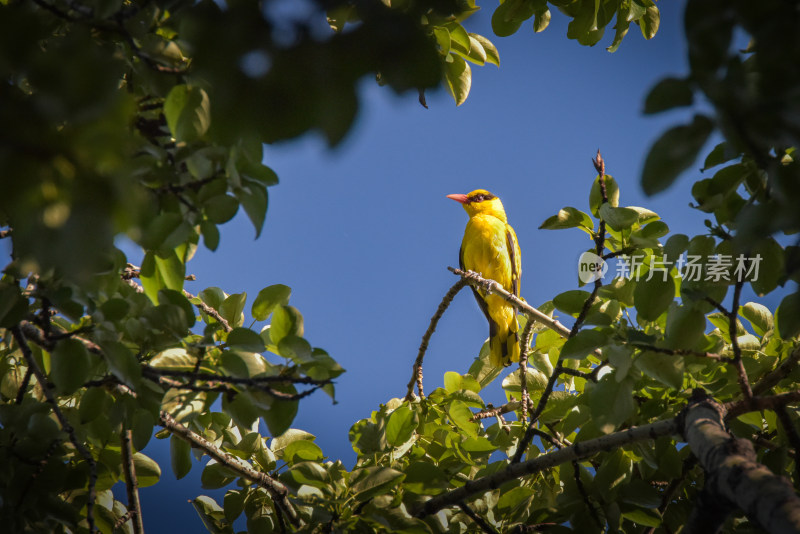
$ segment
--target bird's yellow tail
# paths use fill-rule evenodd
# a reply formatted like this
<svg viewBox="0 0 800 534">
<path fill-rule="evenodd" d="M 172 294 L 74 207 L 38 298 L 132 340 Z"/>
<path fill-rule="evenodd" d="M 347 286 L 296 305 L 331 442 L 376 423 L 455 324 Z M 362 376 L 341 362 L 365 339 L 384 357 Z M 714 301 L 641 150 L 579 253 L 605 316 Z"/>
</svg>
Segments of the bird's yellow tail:
<svg viewBox="0 0 800 534">
<path fill-rule="evenodd" d="M 515 314 L 509 323 L 498 325 L 494 324 L 490 325 L 490 361 L 493 366 L 508 366 L 513 362 L 518 362 L 520 359 L 520 347 L 518 329 L 520 328 Z M 497 327 L 492 329 L 491 326 Z"/>
</svg>

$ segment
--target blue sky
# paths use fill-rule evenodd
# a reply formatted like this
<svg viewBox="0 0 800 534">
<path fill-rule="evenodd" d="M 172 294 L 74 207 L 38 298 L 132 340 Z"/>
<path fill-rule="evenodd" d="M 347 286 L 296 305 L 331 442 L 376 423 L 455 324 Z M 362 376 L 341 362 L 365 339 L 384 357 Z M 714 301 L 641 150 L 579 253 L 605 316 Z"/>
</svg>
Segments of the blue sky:
<svg viewBox="0 0 800 534">
<path fill-rule="evenodd" d="M 511 38 L 494 38 L 489 23 L 493 4 L 466 22 L 468 29 L 490 37 L 500 50 L 501 66 L 473 67 L 473 90 L 467 102 L 458 109 L 444 91 L 428 94 L 429 110 L 418 105 L 415 93 L 399 96 L 367 79 L 362 82 L 362 107 L 355 127 L 341 146 L 331 151 L 317 135 L 267 147 L 265 161 L 279 173 L 281 184 L 270 189 L 270 205 L 263 235 L 259 240 L 243 213 L 222 228 L 222 243 L 214 254 L 201 248 L 186 270 L 198 277 L 186 287 L 192 294 L 214 285 L 229 293 L 248 292 L 248 306 L 261 288 L 280 282 L 293 288 L 291 301 L 305 316 L 305 338 L 327 351 L 348 371 L 336 381 L 337 405 L 321 392 L 303 401 L 294 426 L 312 432 L 327 456 L 351 466 L 356 459 L 347 437 L 350 426 L 393 397 L 403 397 L 420 339 L 443 295 L 457 279 L 445 269 L 458 263 L 457 255 L 467 217 L 462 208 L 444 195 L 486 188 L 501 197 L 522 249 L 522 295 L 536 306 L 564 291 L 577 288 L 576 258 L 592 244 L 584 232 L 537 230 L 543 220 L 568 204 L 588 212 L 588 192 L 596 175 L 590 159 L 600 147 L 608 169 L 621 185 L 621 205 L 645 206 L 659 213 L 674 233 L 702 234 L 704 214 L 689 208 L 691 184 L 700 172 L 690 172 L 666 193 L 648 199 L 640 192 L 639 177 L 648 147 L 665 128 L 688 116 L 684 111 L 647 118 L 640 113 L 646 91 L 662 77 L 687 72 L 682 26 L 683 2 L 659 2 L 662 29 L 649 43 L 634 26 L 616 54 L 604 51 L 614 34 L 610 28 L 600 45 L 588 49 L 566 38 L 566 17 L 556 12 L 547 31 L 534 35 L 529 21 Z M 486 322 L 468 290 L 457 296 L 430 343 L 424 367 L 426 391 L 441 386 L 444 371 L 466 372 L 488 334 Z M 186 500 L 203 493 L 215 495 L 221 503 L 221 494 L 200 489 L 198 462 L 189 477 L 176 483 L 169 467 L 167 442 L 154 440 L 145 452 L 160 460 L 164 470 L 160 484 L 141 490 L 148 533 L 201 529 L 199 520 Z M 498 385 L 483 396 L 485 401 L 501 404 L 505 399 Z"/>
</svg>

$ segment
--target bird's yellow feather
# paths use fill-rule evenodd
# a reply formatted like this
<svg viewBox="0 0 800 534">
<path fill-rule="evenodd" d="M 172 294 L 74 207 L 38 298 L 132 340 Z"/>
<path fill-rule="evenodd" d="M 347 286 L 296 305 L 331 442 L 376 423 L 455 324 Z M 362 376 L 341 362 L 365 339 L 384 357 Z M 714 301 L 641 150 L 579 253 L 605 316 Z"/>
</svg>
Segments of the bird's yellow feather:
<svg viewBox="0 0 800 534">
<path fill-rule="evenodd" d="M 461 202 L 469 217 L 462 243 L 460 254 L 460 264 L 462 268 L 478 272 L 484 277 L 495 280 L 511 293 L 519 297 L 521 268 L 520 251 L 515 232 L 509 224 L 501 200 L 485 190 L 478 189 L 466 195 L 453 195 L 449 197 Z M 508 365 L 512 362 L 519 361 L 520 353 L 516 310 L 500 296 L 492 295 L 473 289 L 476 298 L 489 323 L 490 329 L 490 360 L 493 365 Z"/>
</svg>

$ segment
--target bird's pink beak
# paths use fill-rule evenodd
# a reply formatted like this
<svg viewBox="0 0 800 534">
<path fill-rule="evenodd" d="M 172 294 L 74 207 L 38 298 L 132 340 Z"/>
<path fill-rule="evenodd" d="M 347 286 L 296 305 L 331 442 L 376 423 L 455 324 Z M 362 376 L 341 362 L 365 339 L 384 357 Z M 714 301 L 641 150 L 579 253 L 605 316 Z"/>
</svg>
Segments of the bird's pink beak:
<svg viewBox="0 0 800 534">
<path fill-rule="evenodd" d="M 465 194 L 450 194 L 445 196 L 462 204 L 463 204 L 467 203 L 468 199 L 467 195 Z"/>
</svg>

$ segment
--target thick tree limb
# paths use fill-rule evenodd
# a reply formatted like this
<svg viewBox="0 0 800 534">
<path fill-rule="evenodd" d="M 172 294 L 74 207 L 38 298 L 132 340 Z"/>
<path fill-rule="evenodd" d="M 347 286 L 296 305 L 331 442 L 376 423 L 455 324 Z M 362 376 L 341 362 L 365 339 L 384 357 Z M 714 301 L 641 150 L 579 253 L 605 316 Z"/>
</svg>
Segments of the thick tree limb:
<svg viewBox="0 0 800 534">
<path fill-rule="evenodd" d="M 705 399 L 690 406 L 685 413 L 684 436 L 705 471 L 705 491 L 718 503 L 723 503 L 743 510 L 749 519 L 768 532 L 777 533 L 800 533 L 800 499 L 787 479 L 773 474 L 768 468 L 756 462 L 756 456 L 751 442 L 745 439 L 735 439 L 724 426 L 725 408 L 710 399 Z"/>
<path fill-rule="evenodd" d="M 504 469 L 489 476 L 467 482 L 461 487 L 431 498 L 415 513 L 416 517 L 425 517 L 481 493 L 497 488 L 505 482 L 569 462 L 582 459 L 603 451 L 609 451 L 634 442 L 682 433 L 706 471 L 706 480 L 716 498 L 722 498 L 745 511 L 752 520 L 771 532 L 800 532 L 800 502 L 788 480 L 774 475 L 765 467 L 754 462 L 755 454 L 749 440 L 736 440 L 724 430 L 725 407 L 709 399 L 691 404 L 675 418 L 628 429 L 552 451 L 525 462 L 511 463 Z M 773 397 L 747 399 L 731 404 L 731 415 L 762 409 L 769 405 L 784 405 L 800 401 L 800 391 Z M 737 451 L 749 449 L 745 455 Z"/>
<path fill-rule="evenodd" d="M 201 449 L 213 459 L 239 474 L 243 478 L 250 480 L 266 490 L 271 496 L 277 510 L 286 515 L 291 523 L 296 526 L 300 523 L 296 511 L 287 498 L 288 490 L 286 486 L 264 473 L 256 470 L 248 463 L 241 459 L 222 450 L 177 421 L 165 411 L 160 411 L 159 424 L 168 430 L 174 435 L 188 443 L 193 447 Z"/>
</svg>

